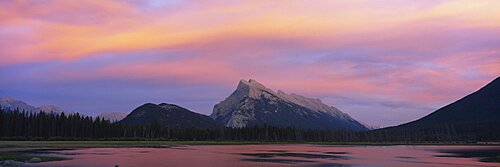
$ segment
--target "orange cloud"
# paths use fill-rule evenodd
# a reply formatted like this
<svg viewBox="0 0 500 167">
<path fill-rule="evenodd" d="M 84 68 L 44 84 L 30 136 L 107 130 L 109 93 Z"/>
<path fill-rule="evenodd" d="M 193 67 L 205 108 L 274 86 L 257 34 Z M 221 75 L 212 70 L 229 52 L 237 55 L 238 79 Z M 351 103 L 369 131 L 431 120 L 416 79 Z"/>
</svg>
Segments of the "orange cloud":
<svg viewBox="0 0 500 167">
<path fill-rule="evenodd" d="M 158 82 L 176 82 L 188 84 L 197 83 L 229 83 L 231 79 L 239 76 L 239 73 L 228 64 L 223 62 L 216 62 L 209 58 L 205 57 L 200 58 L 196 57 L 195 58 L 191 58 L 169 61 L 161 61 L 144 64 L 128 64 L 107 66 L 96 71 L 92 76 L 102 78 L 111 78 L 129 80 L 141 80 L 149 82 L 151 81 Z"/>
<path fill-rule="evenodd" d="M 213 2 L 209 3 L 187 2 L 174 7 L 149 11 L 142 11 L 133 5 L 116 1 L 50 1 L 50 3 L 33 4 L 20 1 L 3 2 L 0 17 L 4 18 L 0 24 L 9 27 L 23 26 L 31 30 L 27 32 L 1 35 L 9 37 L 22 37 L 18 40 L 29 41 L 7 51 L 1 55 L 20 63 L 34 61 L 63 60 L 71 60 L 111 52 L 123 52 L 154 48 L 184 46 L 205 43 L 227 37 L 235 38 L 240 37 L 292 38 L 316 39 L 320 37 L 333 37 L 324 42 L 338 43 L 338 41 L 351 42 L 353 36 L 358 42 L 371 39 L 367 37 L 356 38 L 356 34 L 367 34 L 388 31 L 398 27 L 403 28 L 428 20 L 442 20 L 452 27 L 499 27 L 500 12 L 493 6 L 499 6 L 498 1 L 482 1 L 473 3 L 469 1 L 450 1 L 435 5 L 415 7 L 421 5 L 415 3 L 410 5 L 404 4 L 389 5 L 379 2 L 344 2 L 320 1 L 313 3 L 306 1 L 291 1 L 287 3 L 269 2 L 245 2 L 237 3 Z M 411 38 L 412 33 L 406 34 L 398 34 L 402 38 Z M 423 38 L 421 44 L 434 41 L 428 38 Z M 0 64 L 7 64 L 13 61 L 1 61 Z"/>
</svg>

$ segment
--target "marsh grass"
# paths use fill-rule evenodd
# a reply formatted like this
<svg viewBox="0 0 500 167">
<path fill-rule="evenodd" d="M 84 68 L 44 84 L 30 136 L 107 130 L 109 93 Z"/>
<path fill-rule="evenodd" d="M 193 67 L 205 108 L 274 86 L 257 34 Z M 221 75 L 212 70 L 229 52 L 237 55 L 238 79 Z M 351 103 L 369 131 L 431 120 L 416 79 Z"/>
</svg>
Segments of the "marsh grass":
<svg viewBox="0 0 500 167">
<path fill-rule="evenodd" d="M 67 158 L 52 156 L 42 156 L 34 155 L 18 152 L 0 152 L 0 161 L 11 160 L 25 162 L 30 162 L 28 161 L 35 157 L 36 157 L 40 158 L 41 162 L 55 161 L 66 160 Z"/>
</svg>

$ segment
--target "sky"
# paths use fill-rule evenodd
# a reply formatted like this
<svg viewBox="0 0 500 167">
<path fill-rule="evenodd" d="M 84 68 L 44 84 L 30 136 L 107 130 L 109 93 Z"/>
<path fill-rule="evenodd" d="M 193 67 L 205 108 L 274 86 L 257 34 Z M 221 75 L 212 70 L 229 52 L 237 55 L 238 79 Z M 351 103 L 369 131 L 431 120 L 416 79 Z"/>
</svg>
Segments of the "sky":
<svg viewBox="0 0 500 167">
<path fill-rule="evenodd" d="M 36 1 L 13 0 L 0 2 L 0 96 L 13 97 L 34 105 L 54 104 L 65 110 L 93 115 L 103 112 L 129 112 L 145 102 L 164 102 L 177 104 L 202 114 L 211 114 L 214 105 L 232 93 L 241 79 L 254 79 L 272 89 L 321 99 L 325 103 L 336 107 L 360 121 L 370 125 L 385 126 L 396 125 L 417 119 L 480 88 L 500 75 L 500 0 L 428 0 L 416 1 L 412 0 L 374 1 L 369 0 L 265 1 L 231 1 L 137 0 L 109 1 L 81 0 L 58 0 Z"/>
</svg>

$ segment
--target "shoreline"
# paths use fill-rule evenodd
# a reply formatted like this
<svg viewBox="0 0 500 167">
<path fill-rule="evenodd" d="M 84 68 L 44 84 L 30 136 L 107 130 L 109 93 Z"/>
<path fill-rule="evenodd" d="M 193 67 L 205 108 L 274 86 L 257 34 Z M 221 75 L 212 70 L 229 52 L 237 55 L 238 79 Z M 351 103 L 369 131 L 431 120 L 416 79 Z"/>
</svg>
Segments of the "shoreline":
<svg viewBox="0 0 500 167">
<path fill-rule="evenodd" d="M 158 148 L 175 145 L 254 145 L 277 144 L 302 144 L 325 145 L 335 145 L 358 146 L 383 146 L 406 145 L 411 145 L 450 146 L 450 145 L 457 146 L 463 145 L 464 146 L 500 146 L 499 143 L 426 143 L 378 143 L 338 142 L 263 142 L 241 141 L 146 141 L 124 140 L 118 141 L 0 141 L 0 150 L 11 148 L 109 148 L 132 147 L 158 147 Z"/>
</svg>

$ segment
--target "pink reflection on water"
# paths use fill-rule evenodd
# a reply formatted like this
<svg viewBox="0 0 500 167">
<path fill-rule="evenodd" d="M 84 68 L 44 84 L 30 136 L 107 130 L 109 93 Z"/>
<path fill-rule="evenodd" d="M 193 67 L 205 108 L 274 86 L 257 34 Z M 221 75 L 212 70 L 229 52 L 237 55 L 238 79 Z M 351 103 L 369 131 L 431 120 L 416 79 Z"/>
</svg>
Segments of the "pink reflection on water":
<svg viewBox="0 0 500 167">
<path fill-rule="evenodd" d="M 58 151 L 65 156 L 72 159 L 71 160 L 40 163 L 35 165 L 50 166 L 112 166 L 116 165 L 125 166 L 216 166 L 300 166 L 331 165 L 362 166 L 403 166 L 407 167 L 416 166 L 500 166 L 500 163 L 489 163 L 481 162 L 474 158 L 436 157 L 436 155 L 445 155 L 435 150 L 452 149 L 470 149 L 474 150 L 485 149 L 500 149 L 498 146 L 339 146 L 317 145 L 207 145 L 203 146 L 176 146 L 168 148 L 95 148 L 74 150 Z"/>
</svg>

